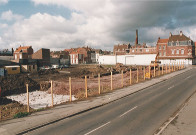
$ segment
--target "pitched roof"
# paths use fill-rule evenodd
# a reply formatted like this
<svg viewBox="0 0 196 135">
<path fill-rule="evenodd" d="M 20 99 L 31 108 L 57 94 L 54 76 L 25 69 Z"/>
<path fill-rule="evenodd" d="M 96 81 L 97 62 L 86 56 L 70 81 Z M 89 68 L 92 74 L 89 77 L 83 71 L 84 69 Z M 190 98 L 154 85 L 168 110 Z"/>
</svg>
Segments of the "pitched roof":
<svg viewBox="0 0 196 135">
<path fill-rule="evenodd" d="M 32 46 L 22 46 L 24 47 L 20 47 L 15 50 L 15 53 L 18 53 L 22 51 L 23 52 L 27 53 L 27 49 L 31 47 Z"/>
<path fill-rule="evenodd" d="M 169 38 L 169 42 L 174 41 L 174 42 L 177 41 L 187 41 L 191 39 L 189 38 L 183 34 L 181 35 L 171 35 Z"/>
<path fill-rule="evenodd" d="M 169 39 L 158 39 L 157 43 L 167 43 Z"/>
</svg>

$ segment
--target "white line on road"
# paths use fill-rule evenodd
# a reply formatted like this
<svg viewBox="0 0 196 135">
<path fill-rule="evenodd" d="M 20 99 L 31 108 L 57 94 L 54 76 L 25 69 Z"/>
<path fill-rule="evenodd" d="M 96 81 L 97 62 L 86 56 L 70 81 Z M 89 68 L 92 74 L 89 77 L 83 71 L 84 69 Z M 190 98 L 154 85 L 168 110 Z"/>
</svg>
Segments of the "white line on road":
<svg viewBox="0 0 196 135">
<path fill-rule="evenodd" d="M 105 126 L 111 122 L 108 122 L 99 127 L 83 135 L 88 135 L 97 130 Z"/>
<path fill-rule="evenodd" d="M 174 85 L 170 87 L 169 86 L 168 90 L 174 88 Z"/>
<path fill-rule="evenodd" d="M 190 78 L 192 76 L 189 76 L 185 78 L 185 80 Z"/>
<path fill-rule="evenodd" d="M 131 111 L 137 108 L 137 106 L 135 106 L 135 107 L 129 110 L 121 115 L 119 116 L 121 117 L 125 115 Z"/>
</svg>

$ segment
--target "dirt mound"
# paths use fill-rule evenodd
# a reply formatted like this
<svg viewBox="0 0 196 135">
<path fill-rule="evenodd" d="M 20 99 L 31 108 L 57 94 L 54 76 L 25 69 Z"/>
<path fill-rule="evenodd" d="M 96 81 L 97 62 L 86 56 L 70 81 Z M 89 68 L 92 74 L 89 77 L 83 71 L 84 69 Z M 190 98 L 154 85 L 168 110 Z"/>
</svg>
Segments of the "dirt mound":
<svg viewBox="0 0 196 135">
<path fill-rule="evenodd" d="M 38 74 L 41 75 L 56 74 L 57 73 L 58 74 L 59 73 L 57 70 L 53 69 L 48 69 L 46 70 L 42 70 L 38 71 Z"/>
<path fill-rule="evenodd" d="M 26 92 L 26 84 L 29 84 L 29 91 L 39 90 L 37 89 L 39 89 L 39 85 L 38 83 L 34 81 L 26 75 L 8 75 L 10 76 L 2 77 L 0 79 L 0 86 L 2 90 L 1 95 L 2 96 L 8 96 L 8 95 L 24 93 Z"/>
</svg>

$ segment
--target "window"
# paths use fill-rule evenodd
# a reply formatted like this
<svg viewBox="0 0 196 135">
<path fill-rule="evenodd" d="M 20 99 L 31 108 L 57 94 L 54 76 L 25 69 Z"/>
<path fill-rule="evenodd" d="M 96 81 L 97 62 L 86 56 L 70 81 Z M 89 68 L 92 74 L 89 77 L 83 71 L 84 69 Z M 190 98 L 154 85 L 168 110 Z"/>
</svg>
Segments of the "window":
<svg viewBox="0 0 196 135">
<path fill-rule="evenodd" d="M 163 56 L 166 56 L 166 52 L 163 52 Z"/>
<path fill-rule="evenodd" d="M 35 69 L 35 65 L 33 65 L 33 69 Z"/>
<path fill-rule="evenodd" d="M 132 51 L 134 54 L 134 49 Z"/>
<path fill-rule="evenodd" d="M 22 59 L 22 54 L 20 54 L 20 59 Z"/>
<path fill-rule="evenodd" d="M 179 46 L 179 41 L 178 42 L 177 40 L 176 45 Z"/>
<path fill-rule="evenodd" d="M 17 70 L 17 68 L 15 67 L 13 67 L 12 70 Z"/>
<path fill-rule="evenodd" d="M 161 50 L 161 46 L 159 46 L 159 50 Z"/>
<path fill-rule="evenodd" d="M 174 54 L 174 50 L 172 48 L 171 52 L 172 50 L 172 54 Z"/>
<path fill-rule="evenodd" d="M 159 52 L 159 56 L 162 56 L 161 52 Z"/>
<path fill-rule="evenodd" d="M 184 49 L 181 49 L 181 54 L 184 54 Z"/>
<path fill-rule="evenodd" d="M 177 49 L 176 52 L 176 54 L 179 54 L 179 49 Z"/>
<path fill-rule="evenodd" d="M 142 49 L 140 49 L 140 52 L 142 52 Z"/>
<path fill-rule="evenodd" d="M 29 71 L 31 71 L 31 66 L 29 64 Z"/>
<path fill-rule="evenodd" d="M 165 45 L 163 45 L 163 50 L 165 50 Z"/>
<path fill-rule="evenodd" d="M 17 59 L 17 54 L 15 54 L 15 59 Z"/>
<path fill-rule="evenodd" d="M 146 49 L 146 52 L 149 52 L 149 49 Z"/>
</svg>

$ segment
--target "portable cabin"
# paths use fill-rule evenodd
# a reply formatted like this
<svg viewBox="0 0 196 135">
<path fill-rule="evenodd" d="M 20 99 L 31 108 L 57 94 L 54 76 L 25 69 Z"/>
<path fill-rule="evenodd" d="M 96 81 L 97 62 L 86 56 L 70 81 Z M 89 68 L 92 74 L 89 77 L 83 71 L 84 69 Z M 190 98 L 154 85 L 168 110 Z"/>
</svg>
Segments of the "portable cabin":
<svg viewBox="0 0 196 135">
<path fill-rule="evenodd" d="M 7 69 L 7 73 L 8 75 L 15 74 L 19 74 L 20 72 L 20 66 L 16 65 L 17 66 L 5 66 L 6 71 Z"/>
</svg>

